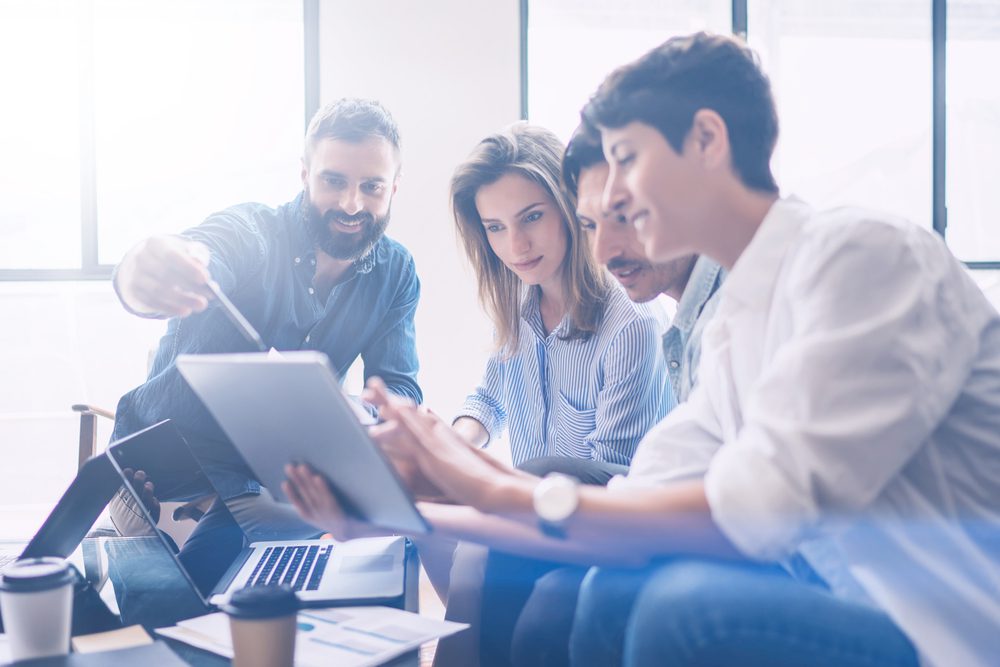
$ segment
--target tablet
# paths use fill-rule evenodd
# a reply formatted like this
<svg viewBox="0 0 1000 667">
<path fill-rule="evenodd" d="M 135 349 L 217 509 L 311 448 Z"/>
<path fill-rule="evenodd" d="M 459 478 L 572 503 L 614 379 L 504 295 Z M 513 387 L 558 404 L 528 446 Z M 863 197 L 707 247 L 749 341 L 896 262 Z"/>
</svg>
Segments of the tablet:
<svg viewBox="0 0 1000 667">
<path fill-rule="evenodd" d="M 278 500 L 289 502 L 280 488 L 287 462 L 305 462 L 326 478 L 347 512 L 369 523 L 410 534 L 429 532 L 429 528 L 391 465 L 356 416 L 326 355 L 311 350 L 270 354 L 179 355 L 177 368 L 257 476 Z"/>
</svg>

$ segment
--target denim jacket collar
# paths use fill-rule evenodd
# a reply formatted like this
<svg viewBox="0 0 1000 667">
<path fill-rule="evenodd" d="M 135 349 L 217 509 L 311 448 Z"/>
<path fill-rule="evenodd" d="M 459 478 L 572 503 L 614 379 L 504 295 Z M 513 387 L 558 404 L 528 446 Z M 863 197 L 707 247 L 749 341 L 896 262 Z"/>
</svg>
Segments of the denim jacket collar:
<svg viewBox="0 0 1000 667">
<path fill-rule="evenodd" d="M 675 315 L 671 323 L 672 327 L 676 328 L 686 337 L 690 334 L 698 318 L 707 302 L 715 292 L 724 275 L 722 267 L 705 256 L 699 256 L 696 261 L 687 284 L 677 305 Z"/>
</svg>

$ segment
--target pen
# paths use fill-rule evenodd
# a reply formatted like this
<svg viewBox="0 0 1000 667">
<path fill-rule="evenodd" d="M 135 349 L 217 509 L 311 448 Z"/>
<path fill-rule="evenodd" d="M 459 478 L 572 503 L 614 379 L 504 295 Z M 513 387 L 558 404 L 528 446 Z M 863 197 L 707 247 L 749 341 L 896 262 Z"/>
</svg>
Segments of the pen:
<svg viewBox="0 0 1000 667">
<path fill-rule="evenodd" d="M 207 284 L 210 290 L 219 302 L 224 312 L 228 318 L 244 336 L 247 340 L 256 346 L 259 351 L 266 352 L 267 348 L 258 333 L 222 291 L 217 282 L 213 280 L 209 280 Z"/>
</svg>

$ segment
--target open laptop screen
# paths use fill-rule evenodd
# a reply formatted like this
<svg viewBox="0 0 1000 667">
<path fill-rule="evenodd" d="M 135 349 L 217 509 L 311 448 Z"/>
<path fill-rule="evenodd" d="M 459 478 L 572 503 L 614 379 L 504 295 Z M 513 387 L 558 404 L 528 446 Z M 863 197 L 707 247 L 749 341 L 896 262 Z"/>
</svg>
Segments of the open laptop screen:
<svg viewBox="0 0 1000 667">
<path fill-rule="evenodd" d="M 119 475 L 107 458 L 100 456 L 91 459 L 86 462 L 35 535 L 21 554 L 21 558 L 49 556 L 67 558 L 76 550 L 122 484 Z"/>
<path fill-rule="evenodd" d="M 129 536 L 142 535 L 156 537 L 171 555 L 177 555 L 175 567 L 183 571 L 185 578 L 195 585 L 205 600 L 220 577 L 198 577 L 185 566 L 183 550 L 185 544 L 175 530 L 173 538 L 160 528 L 168 510 L 162 503 L 163 499 L 177 500 L 177 488 L 201 485 L 186 483 L 193 477 L 203 475 L 179 430 L 168 420 L 138 432 L 109 445 L 107 452 L 119 478 L 119 483 L 124 482 L 123 493 L 115 500 L 112 514 L 120 531 Z M 241 539 L 236 551 L 228 556 L 227 562 L 232 559 L 242 546 Z"/>
</svg>

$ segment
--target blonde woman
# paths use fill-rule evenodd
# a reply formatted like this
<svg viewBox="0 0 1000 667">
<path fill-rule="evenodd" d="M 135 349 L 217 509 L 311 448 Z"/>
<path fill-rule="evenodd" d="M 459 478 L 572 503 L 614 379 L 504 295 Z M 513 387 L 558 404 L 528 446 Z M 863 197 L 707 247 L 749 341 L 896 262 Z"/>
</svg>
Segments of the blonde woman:
<svg viewBox="0 0 1000 667">
<path fill-rule="evenodd" d="M 595 262 L 575 213 L 576 203 L 560 186 L 564 147 L 552 131 L 518 123 L 481 141 L 452 176 L 451 201 L 458 232 L 477 278 L 481 304 L 494 322 L 496 350 L 488 361 L 482 381 L 465 402 L 453 425 L 473 446 L 482 447 L 505 431 L 515 466 L 539 476 L 557 472 L 573 476 L 583 483 L 604 484 L 614 475 L 625 473 L 640 439 L 675 403 L 660 349 L 661 324 L 649 308 L 633 303 Z M 469 623 L 476 629 L 440 643 L 436 665 L 469 664 L 482 651 L 485 664 L 503 663 L 499 656 L 509 644 L 509 624 L 532 589 L 531 584 L 550 564 L 512 560 L 498 553 L 485 554 L 479 547 L 420 539 L 421 556 L 435 588 L 448 603 L 448 618 Z M 478 628 L 484 594 L 492 601 L 490 619 Z"/>
<path fill-rule="evenodd" d="M 536 126 L 517 124 L 484 139 L 454 173 L 451 186 L 452 207 L 458 231 L 477 277 L 480 300 L 492 319 L 496 333 L 496 349 L 475 392 L 467 398 L 454 425 L 474 445 L 483 446 L 506 430 L 514 464 L 540 473 L 557 467 L 586 481 L 603 482 L 629 464 L 639 440 L 674 404 L 659 346 L 660 324 L 649 309 L 632 303 L 595 263 L 575 215 L 575 203 L 561 190 L 560 168 L 564 147 L 552 132 Z M 552 457 L 593 462 L 583 466 L 553 464 Z"/>
</svg>

